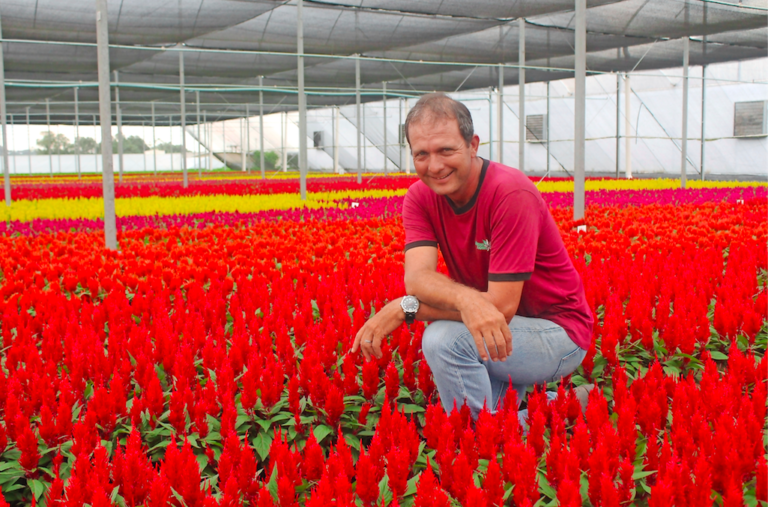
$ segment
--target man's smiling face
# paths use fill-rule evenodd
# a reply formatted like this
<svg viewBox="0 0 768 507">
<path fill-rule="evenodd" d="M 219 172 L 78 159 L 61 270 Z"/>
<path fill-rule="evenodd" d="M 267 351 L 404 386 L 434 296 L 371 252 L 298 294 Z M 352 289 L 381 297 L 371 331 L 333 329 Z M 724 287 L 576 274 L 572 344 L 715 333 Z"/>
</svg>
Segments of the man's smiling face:
<svg viewBox="0 0 768 507">
<path fill-rule="evenodd" d="M 479 171 L 473 169 L 479 159 L 476 158 L 479 141 L 478 136 L 474 136 L 468 146 L 460 132 L 458 122 L 452 118 L 435 118 L 427 117 L 422 120 L 410 124 L 408 133 L 416 171 L 420 179 L 437 194 L 448 196 L 456 205 L 461 206 L 470 200 L 475 191 Z"/>
</svg>

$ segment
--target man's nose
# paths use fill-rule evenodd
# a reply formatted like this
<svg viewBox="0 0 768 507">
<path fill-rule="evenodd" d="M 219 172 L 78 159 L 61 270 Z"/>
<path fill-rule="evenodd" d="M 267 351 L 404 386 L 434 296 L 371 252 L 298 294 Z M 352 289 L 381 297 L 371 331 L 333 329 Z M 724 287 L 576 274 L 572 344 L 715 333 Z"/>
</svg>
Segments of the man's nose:
<svg viewBox="0 0 768 507">
<path fill-rule="evenodd" d="M 428 172 L 434 174 L 438 173 L 444 168 L 444 164 L 440 157 L 435 154 L 431 154 L 429 158 Z"/>
</svg>

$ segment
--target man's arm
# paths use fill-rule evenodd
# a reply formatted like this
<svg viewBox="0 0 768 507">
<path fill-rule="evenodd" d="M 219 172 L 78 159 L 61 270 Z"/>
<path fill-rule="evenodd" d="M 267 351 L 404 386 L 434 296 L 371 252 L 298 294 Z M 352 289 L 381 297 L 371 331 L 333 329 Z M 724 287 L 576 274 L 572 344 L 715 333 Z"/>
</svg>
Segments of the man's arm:
<svg viewBox="0 0 768 507">
<path fill-rule="evenodd" d="M 517 311 L 524 282 L 489 282 L 488 292 L 482 293 L 453 281 L 436 271 L 437 263 L 437 248 L 424 246 L 410 249 L 406 253 L 406 292 L 417 297 L 421 303 L 415 319 L 422 321 L 449 320 L 463 322 L 472 333 L 483 361 L 488 359 L 487 350 L 493 360 L 505 360 L 512 352 L 511 334 L 507 325 Z M 381 341 L 404 322 L 404 313 L 400 306 L 401 297 L 384 306 L 357 331 L 351 350 L 352 354 L 361 350 L 367 361 L 372 357 L 381 357 Z"/>
<path fill-rule="evenodd" d="M 449 317 L 457 314 L 473 335 L 482 359 L 487 360 L 489 355 L 492 360 L 504 360 L 512 353 L 512 340 L 508 324 L 517 311 L 524 282 L 489 282 L 488 292 L 482 293 L 453 281 L 436 271 L 437 263 L 437 249 L 429 246 L 413 248 L 407 251 L 405 257 L 405 284 L 407 293 L 415 296 L 429 308 L 430 307 Z"/>
</svg>

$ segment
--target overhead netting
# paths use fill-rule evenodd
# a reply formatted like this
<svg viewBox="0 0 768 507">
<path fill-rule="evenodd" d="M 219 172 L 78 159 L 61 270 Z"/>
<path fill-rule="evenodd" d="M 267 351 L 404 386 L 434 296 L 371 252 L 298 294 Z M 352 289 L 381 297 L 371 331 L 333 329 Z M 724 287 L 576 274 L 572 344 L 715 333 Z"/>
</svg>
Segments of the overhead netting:
<svg viewBox="0 0 768 507">
<path fill-rule="evenodd" d="M 518 79 L 519 16 L 526 19 L 526 83 L 572 77 L 574 64 L 574 2 L 570 0 L 481 0 L 470 2 L 463 0 L 304 0 L 304 51 L 312 56 L 305 57 L 305 79 L 309 107 L 354 103 L 355 63 L 351 56 L 359 54 L 363 100 L 381 100 L 376 91 L 387 81 L 390 96 L 412 95 L 433 90 L 449 91 L 496 87 L 499 81 L 499 62 L 510 66 L 503 69 L 505 83 L 514 84 Z M 257 103 L 259 76 L 263 76 L 265 109 L 271 112 L 297 109 L 296 2 L 257 0 L 109 0 L 111 67 L 120 72 L 120 97 L 127 122 L 147 122 L 152 101 L 158 114 L 178 123 L 179 56 L 173 47 L 184 43 L 187 102 L 193 102 L 197 91 L 205 110 L 225 118 L 245 114 L 244 104 Z M 695 65 L 763 57 L 768 47 L 768 0 L 750 0 L 734 3 L 694 0 L 594 0 L 587 2 L 587 72 L 622 72 L 682 66 L 682 37 L 692 37 L 690 63 Z M 9 113 L 20 114 L 30 105 L 38 112 L 46 97 L 55 121 L 72 122 L 74 95 L 71 88 L 79 86 L 80 111 L 84 114 L 97 114 L 95 8 L 93 0 L 4 0 L 0 5 L 3 32 Z M 194 121 L 196 110 L 188 105 L 188 121 Z M 46 121 L 39 113 L 31 121 Z"/>
</svg>

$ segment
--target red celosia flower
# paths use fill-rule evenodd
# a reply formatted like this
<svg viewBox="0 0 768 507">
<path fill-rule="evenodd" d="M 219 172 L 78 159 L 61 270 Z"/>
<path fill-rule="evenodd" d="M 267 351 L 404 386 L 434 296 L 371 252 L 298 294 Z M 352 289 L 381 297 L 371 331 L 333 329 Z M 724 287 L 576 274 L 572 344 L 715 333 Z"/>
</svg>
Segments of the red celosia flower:
<svg viewBox="0 0 768 507">
<path fill-rule="evenodd" d="M 318 444 L 313 432 L 310 432 L 310 435 L 304 448 L 302 467 L 305 478 L 310 481 L 318 481 L 321 477 L 323 473 L 325 459 L 322 450 Z"/>
<path fill-rule="evenodd" d="M 364 397 L 369 400 L 372 400 L 375 395 L 377 394 L 379 385 L 379 373 L 378 364 L 374 361 L 367 361 L 363 363 L 362 370 L 362 375 L 363 383 L 362 388 Z"/>
<path fill-rule="evenodd" d="M 370 457 L 367 453 L 362 453 L 357 462 L 355 475 L 357 479 L 356 486 L 356 492 L 362 501 L 364 505 L 369 506 L 375 503 L 379 497 L 378 477 L 379 473 Z"/>
</svg>

